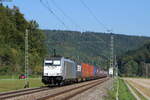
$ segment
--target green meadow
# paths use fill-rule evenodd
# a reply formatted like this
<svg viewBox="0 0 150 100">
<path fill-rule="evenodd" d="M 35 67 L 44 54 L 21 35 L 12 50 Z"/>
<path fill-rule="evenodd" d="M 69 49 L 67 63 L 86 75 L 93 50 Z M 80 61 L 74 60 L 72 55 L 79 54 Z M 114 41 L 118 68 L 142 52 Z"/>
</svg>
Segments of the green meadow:
<svg viewBox="0 0 150 100">
<path fill-rule="evenodd" d="M 125 83 L 124 80 L 119 78 L 118 80 L 116 79 L 114 79 L 114 81 L 113 88 L 110 90 L 108 90 L 108 95 L 105 100 L 116 100 L 117 84 L 117 80 L 119 83 L 118 95 L 118 99 L 121 100 L 137 100 L 135 98 L 131 93 Z"/>
<path fill-rule="evenodd" d="M 25 79 L 0 79 L 0 92 L 12 91 L 13 90 L 23 89 L 25 85 Z M 30 88 L 35 87 L 40 87 L 45 85 L 41 82 L 41 78 L 29 78 L 29 86 Z"/>
</svg>

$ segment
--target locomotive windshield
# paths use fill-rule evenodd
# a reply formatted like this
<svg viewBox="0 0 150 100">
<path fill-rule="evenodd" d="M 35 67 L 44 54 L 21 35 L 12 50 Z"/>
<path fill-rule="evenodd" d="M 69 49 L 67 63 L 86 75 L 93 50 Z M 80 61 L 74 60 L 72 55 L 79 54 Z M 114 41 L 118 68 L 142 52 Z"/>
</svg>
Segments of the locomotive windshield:
<svg viewBox="0 0 150 100">
<path fill-rule="evenodd" d="M 53 63 L 53 65 L 60 65 L 60 60 L 54 60 Z"/>
<path fill-rule="evenodd" d="M 61 64 L 60 60 L 46 60 L 45 62 L 45 66 L 59 66 Z"/>
<path fill-rule="evenodd" d="M 49 66 L 53 65 L 53 63 L 45 63 L 45 66 Z"/>
</svg>

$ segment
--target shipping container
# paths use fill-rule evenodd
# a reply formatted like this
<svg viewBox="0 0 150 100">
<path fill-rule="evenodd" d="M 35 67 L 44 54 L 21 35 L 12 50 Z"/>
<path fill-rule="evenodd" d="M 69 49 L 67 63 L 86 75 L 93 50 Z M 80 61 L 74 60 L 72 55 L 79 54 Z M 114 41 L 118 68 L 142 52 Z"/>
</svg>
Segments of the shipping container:
<svg viewBox="0 0 150 100">
<path fill-rule="evenodd" d="M 94 66 L 84 63 L 82 63 L 82 77 L 85 78 L 89 78 L 94 77 Z"/>
<path fill-rule="evenodd" d="M 97 72 L 97 76 L 101 77 L 99 76 L 103 75 L 101 73 L 102 69 L 99 67 L 98 66 Z"/>
<path fill-rule="evenodd" d="M 90 72 L 90 77 L 94 77 L 94 66 L 93 65 L 89 65 L 89 70 L 90 68 L 89 74 Z"/>
<path fill-rule="evenodd" d="M 76 77 L 80 79 L 81 77 L 82 79 L 82 67 L 79 63 L 76 67 L 77 67 L 76 70 L 77 68 L 76 73 Z"/>
<path fill-rule="evenodd" d="M 94 76 L 97 76 L 98 67 L 94 66 Z"/>
</svg>

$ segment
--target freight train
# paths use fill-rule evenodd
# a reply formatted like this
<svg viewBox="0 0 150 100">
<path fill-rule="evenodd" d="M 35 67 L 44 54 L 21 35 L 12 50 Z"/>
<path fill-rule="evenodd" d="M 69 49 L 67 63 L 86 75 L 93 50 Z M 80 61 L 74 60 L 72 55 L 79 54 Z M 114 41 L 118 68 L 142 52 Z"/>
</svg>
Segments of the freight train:
<svg viewBox="0 0 150 100">
<path fill-rule="evenodd" d="M 43 83 L 49 85 L 53 84 L 57 85 L 56 84 L 60 85 L 63 84 L 79 82 L 95 79 L 105 77 L 107 77 L 107 72 L 103 70 L 101 69 L 103 68 L 98 67 L 88 64 L 84 63 L 78 64 L 74 61 L 70 59 L 67 59 L 63 57 L 52 57 L 48 59 L 46 59 L 44 60 L 44 64 L 42 80 Z"/>
</svg>

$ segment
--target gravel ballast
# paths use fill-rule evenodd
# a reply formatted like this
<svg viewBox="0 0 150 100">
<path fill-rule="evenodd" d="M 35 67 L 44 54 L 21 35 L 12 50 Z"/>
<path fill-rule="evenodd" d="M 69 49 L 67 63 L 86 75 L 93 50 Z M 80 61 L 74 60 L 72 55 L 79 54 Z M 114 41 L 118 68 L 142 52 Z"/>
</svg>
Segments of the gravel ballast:
<svg viewBox="0 0 150 100">
<path fill-rule="evenodd" d="M 107 95 L 107 91 L 112 88 L 113 85 L 112 84 L 113 82 L 112 81 L 114 80 L 110 79 L 109 80 L 103 83 L 88 90 L 70 99 L 73 100 L 104 100 Z"/>
</svg>

